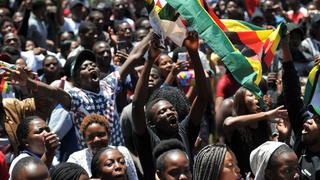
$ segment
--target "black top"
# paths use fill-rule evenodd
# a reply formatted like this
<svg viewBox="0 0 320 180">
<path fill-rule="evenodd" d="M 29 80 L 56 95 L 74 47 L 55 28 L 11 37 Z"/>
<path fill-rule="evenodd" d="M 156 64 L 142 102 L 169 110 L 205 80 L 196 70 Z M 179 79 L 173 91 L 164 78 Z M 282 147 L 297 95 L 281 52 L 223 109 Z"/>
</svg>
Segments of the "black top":
<svg viewBox="0 0 320 180">
<path fill-rule="evenodd" d="M 294 149 L 300 160 L 299 160 L 301 172 L 301 180 L 320 180 L 320 152 L 316 153 L 313 153 L 307 150 L 307 149 L 301 141 L 301 137 L 303 126 L 303 122 L 308 119 L 311 118 L 307 111 L 301 98 L 301 91 L 299 79 L 296 71 L 292 62 L 284 62 L 283 65 L 284 72 L 283 76 L 283 84 L 285 99 L 291 125 L 295 134 L 296 140 L 295 139 Z"/>
<path fill-rule="evenodd" d="M 144 178 L 150 180 L 155 178 L 155 166 L 153 158 L 152 152 L 156 145 L 160 143 L 161 140 L 157 134 L 149 128 L 148 127 L 144 134 L 140 136 L 133 132 L 134 142 L 135 147 L 138 153 L 139 157 L 144 173 Z M 182 142 L 186 149 L 186 152 L 189 158 L 191 171 L 192 169 L 193 161 L 192 150 L 197 137 L 199 132 L 199 126 L 197 127 L 192 126 L 192 123 L 189 123 L 189 116 L 188 116 L 180 123 L 179 124 L 179 133 L 178 133 L 176 138 L 180 141 Z"/>
<path fill-rule="evenodd" d="M 269 140 L 270 133 L 271 133 L 269 124 L 265 121 L 262 121 L 258 123 L 258 127 L 254 129 L 254 128 L 247 127 L 243 128 L 239 128 L 234 131 L 231 138 L 231 142 L 226 143 L 228 144 L 228 145 L 234 153 L 238 161 L 238 165 L 241 170 L 241 173 L 244 177 L 246 173 L 251 171 L 250 164 L 249 160 L 251 151 L 252 151 L 259 146 L 265 142 Z"/>
</svg>

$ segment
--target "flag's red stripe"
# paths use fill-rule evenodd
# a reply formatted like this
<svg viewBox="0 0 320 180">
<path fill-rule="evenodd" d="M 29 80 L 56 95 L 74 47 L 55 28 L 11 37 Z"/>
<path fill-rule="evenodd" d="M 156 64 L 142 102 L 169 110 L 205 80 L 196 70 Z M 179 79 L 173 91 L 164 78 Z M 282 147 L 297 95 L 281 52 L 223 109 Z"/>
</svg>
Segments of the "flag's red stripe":
<svg viewBox="0 0 320 180">
<path fill-rule="evenodd" d="M 255 31 L 249 31 L 245 32 L 237 32 L 238 36 L 242 43 L 251 49 L 257 54 L 260 54 L 263 43 L 257 35 Z"/>
<path fill-rule="evenodd" d="M 216 15 L 212 10 L 212 9 L 207 6 L 207 3 L 205 7 L 204 2 L 205 4 L 204 0 L 199 0 L 200 3 L 204 10 L 205 9 L 207 12 L 218 26 L 224 31 L 227 31 L 227 28 Z"/>
</svg>

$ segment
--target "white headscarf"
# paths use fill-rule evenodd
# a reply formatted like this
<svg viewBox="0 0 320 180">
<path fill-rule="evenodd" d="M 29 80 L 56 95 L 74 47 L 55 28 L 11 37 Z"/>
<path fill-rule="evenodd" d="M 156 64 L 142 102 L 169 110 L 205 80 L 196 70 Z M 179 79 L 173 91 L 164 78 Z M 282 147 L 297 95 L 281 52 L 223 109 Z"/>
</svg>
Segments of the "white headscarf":
<svg viewBox="0 0 320 180">
<path fill-rule="evenodd" d="M 251 169 L 253 173 L 255 176 L 254 180 L 264 180 L 265 174 L 265 170 L 268 164 L 270 158 L 274 151 L 278 148 L 283 145 L 287 145 L 285 143 L 273 141 L 267 141 L 252 151 L 250 155 L 250 163 Z"/>
</svg>

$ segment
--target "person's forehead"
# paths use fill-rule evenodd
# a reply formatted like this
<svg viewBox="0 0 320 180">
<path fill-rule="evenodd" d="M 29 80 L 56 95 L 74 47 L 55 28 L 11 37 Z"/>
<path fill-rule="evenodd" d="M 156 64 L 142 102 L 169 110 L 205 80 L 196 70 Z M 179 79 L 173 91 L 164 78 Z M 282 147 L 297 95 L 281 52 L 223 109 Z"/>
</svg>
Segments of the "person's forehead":
<svg viewBox="0 0 320 180">
<path fill-rule="evenodd" d="M 86 59 L 82 62 L 81 66 L 82 66 L 93 63 L 95 64 L 95 61 L 94 60 Z"/>
</svg>

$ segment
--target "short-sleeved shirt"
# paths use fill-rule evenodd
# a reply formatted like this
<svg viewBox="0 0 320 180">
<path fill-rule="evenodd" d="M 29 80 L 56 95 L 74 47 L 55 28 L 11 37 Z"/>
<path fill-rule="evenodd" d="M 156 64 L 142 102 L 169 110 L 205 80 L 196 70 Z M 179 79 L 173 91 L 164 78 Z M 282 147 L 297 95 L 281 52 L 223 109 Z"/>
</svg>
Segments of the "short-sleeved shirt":
<svg viewBox="0 0 320 180">
<path fill-rule="evenodd" d="M 71 111 L 73 115 L 74 119 L 74 123 L 77 131 L 81 130 L 80 129 L 80 125 L 84 117 L 90 113 L 94 113 L 105 116 L 108 120 L 110 124 L 111 130 L 110 139 L 109 144 L 115 146 L 120 146 L 124 144 L 124 141 L 120 125 L 119 119 L 119 115 L 116 108 L 116 95 L 121 89 L 119 81 L 120 75 L 118 71 L 112 73 L 105 78 L 99 82 L 100 91 L 97 93 L 85 90 L 75 87 L 68 91 L 70 95 L 71 99 Z M 85 147 L 85 143 L 79 135 L 78 140 L 82 147 Z"/>
<path fill-rule="evenodd" d="M 239 89 L 240 85 L 239 84 L 236 80 L 234 80 L 231 74 L 226 74 L 222 76 L 218 81 L 216 93 L 216 97 L 220 97 L 227 98 L 233 96 L 235 92 Z"/>
</svg>

